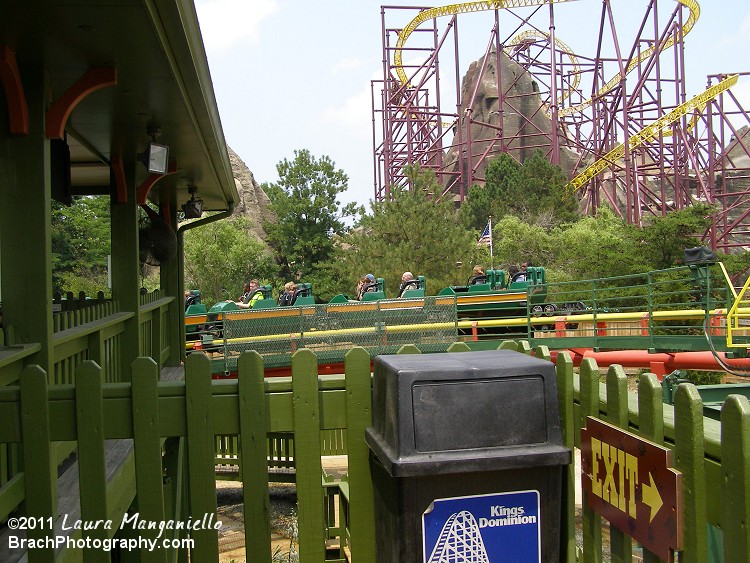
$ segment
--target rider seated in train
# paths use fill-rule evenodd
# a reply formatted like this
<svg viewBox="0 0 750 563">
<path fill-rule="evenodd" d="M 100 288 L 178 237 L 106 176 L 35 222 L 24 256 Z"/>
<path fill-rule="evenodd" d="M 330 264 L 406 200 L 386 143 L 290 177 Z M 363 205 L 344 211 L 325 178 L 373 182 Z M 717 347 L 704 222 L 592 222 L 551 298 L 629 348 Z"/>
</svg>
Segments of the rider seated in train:
<svg viewBox="0 0 750 563">
<path fill-rule="evenodd" d="M 295 297 L 295 293 L 299 287 L 295 283 L 290 281 L 285 284 L 283 292 L 279 295 L 278 302 L 278 306 L 287 306 L 292 305 Z"/>
<path fill-rule="evenodd" d="M 472 271 L 472 274 L 468 281 L 467 285 L 471 286 L 472 285 L 484 284 L 487 283 L 487 277 L 485 269 L 480 265 L 475 265 Z"/>
<path fill-rule="evenodd" d="M 373 274 L 369 273 L 364 276 L 358 283 L 356 293 L 356 300 L 362 300 L 363 293 L 378 291 L 378 284 Z"/>
<path fill-rule="evenodd" d="M 402 274 L 402 282 L 399 288 L 398 298 L 401 298 L 404 292 L 409 289 L 419 289 L 419 280 L 415 278 L 411 271 L 407 271 Z"/>
<path fill-rule="evenodd" d="M 240 308 L 246 309 L 253 308 L 256 302 L 264 297 L 262 290 L 260 288 L 258 279 L 253 279 L 243 284 L 243 293 L 235 304 Z"/>
</svg>

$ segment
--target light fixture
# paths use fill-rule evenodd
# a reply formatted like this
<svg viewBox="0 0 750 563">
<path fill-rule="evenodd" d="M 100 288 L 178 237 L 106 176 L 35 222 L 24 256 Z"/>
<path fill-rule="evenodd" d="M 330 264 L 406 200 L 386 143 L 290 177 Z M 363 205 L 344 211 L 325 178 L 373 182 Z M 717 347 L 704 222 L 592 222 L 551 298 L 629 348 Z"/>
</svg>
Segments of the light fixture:
<svg viewBox="0 0 750 563">
<path fill-rule="evenodd" d="M 191 199 L 181 206 L 186 219 L 193 219 L 202 217 L 203 205 L 203 201 L 200 199 L 195 199 L 195 193 L 198 191 L 196 186 L 190 185 L 192 186 L 188 186 L 188 191 L 191 195 Z"/>
<path fill-rule="evenodd" d="M 167 173 L 169 153 L 169 147 L 165 145 L 156 143 L 156 139 L 161 133 L 158 127 L 149 126 L 146 133 L 151 137 L 152 141 L 144 151 L 137 155 L 137 159 L 144 164 L 150 173 L 163 174 Z"/>
</svg>

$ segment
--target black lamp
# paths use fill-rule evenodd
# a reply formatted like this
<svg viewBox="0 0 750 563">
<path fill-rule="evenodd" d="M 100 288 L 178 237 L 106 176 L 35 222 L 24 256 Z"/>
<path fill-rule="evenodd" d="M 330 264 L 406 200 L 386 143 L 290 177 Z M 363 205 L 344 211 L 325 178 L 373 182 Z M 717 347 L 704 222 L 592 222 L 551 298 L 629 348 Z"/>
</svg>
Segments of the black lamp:
<svg viewBox="0 0 750 563">
<path fill-rule="evenodd" d="M 186 219 L 194 219 L 202 217 L 203 207 L 203 201 L 199 199 L 195 199 L 195 194 L 197 191 L 197 186 L 189 186 L 188 191 L 191 195 L 191 199 L 181 206 Z"/>
</svg>

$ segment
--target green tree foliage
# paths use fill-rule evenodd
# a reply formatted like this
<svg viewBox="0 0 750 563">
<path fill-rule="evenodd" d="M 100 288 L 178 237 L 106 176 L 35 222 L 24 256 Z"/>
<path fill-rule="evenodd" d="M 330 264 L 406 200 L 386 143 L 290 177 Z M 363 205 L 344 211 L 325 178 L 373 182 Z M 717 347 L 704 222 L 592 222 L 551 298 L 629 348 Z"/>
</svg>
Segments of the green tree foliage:
<svg viewBox="0 0 750 563">
<path fill-rule="evenodd" d="M 471 269 L 473 262 L 483 249 L 477 249 L 475 234 L 464 226 L 451 200 L 438 200 L 439 186 L 432 171 L 424 171 L 414 167 L 406 170 L 412 190 L 392 188 L 390 201 L 372 203 L 372 212 L 362 219 L 361 228 L 357 230 L 345 241 L 352 246 L 346 253 L 347 267 L 341 268 L 348 277 L 348 293 L 352 294 L 358 278 L 368 272 L 386 280 L 387 295 L 395 296 L 403 272 L 408 270 L 417 275 L 425 275 L 428 283 L 427 294 L 435 293 L 446 286 L 464 282 Z M 456 267 L 457 262 L 462 262 L 462 270 Z"/>
<path fill-rule="evenodd" d="M 549 227 L 578 218 L 578 202 L 574 193 L 565 189 L 567 179 L 560 167 L 550 164 L 541 151 L 535 151 L 533 155 L 520 164 L 505 152 L 488 164 L 484 186 L 473 186 L 469 191 L 467 200 L 462 207 L 462 212 L 469 225 L 481 230 L 490 215 L 499 220 L 506 215 L 513 215 L 529 223 Z"/>
<path fill-rule="evenodd" d="M 362 211 L 361 207 L 352 203 L 342 206 L 337 197 L 347 189 L 348 177 L 342 170 L 336 168 L 334 163 L 327 155 L 317 159 L 307 150 L 297 150 L 292 161 L 284 160 L 277 164 L 278 182 L 264 183 L 262 187 L 270 199 L 270 209 L 277 218 L 277 222 L 265 222 L 264 227 L 268 236 L 268 241 L 275 253 L 283 280 L 312 279 L 324 263 L 333 257 L 335 236 L 344 234 L 348 230 L 344 221 L 348 217 L 356 218 Z"/>
<path fill-rule="evenodd" d="M 638 232 L 642 242 L 641 249 L 644 254 L 644 262 L 648 263 L 652 269 L 662 269 L 671 267 L 682 261 L 684 250 L 701 244 L 699 237 L 711 226 L 711 215 L 713 210 L 709 205 L 701 204 L 670 212 L 664 216 L 655 217 Z"/>
<path fill-rule="evenodd" d="M 88 294 L 95 294 L 100 290 L 106 290 L 107 268 L 107 257 L 110 253 L 110 198 L 106 196 L 74 197 L 72 205 L 67 206 L 52 200 L 52 222 L 51 226 L 53 269 L 53 285 L 56 291 L 84 291 Z"/>
<path fill-rule="evenodd" d="M 506 269 L 511 265 L 519 265 L 523 262 L 530 262 L 534 265 L 547 265 L 554 262 L 554 254 L 551 237 L 547 230 L 537 225 L 532 225 L 511 214 L 502 218 L 493 228 L 494 266 Z"/>
<path fill-rule="evenodd" d="M 234 217 L 229 219 L 212 223 L 185 232 L 185 279 L 186 289 L 200 289 L 203 296 L 203 302 L 210 305 L 217 301 L 228 299 L 237 299 L 242 292 L 243 282 L 256 277 L 263 284 L 276 277 L 277 270 L 273 257 L 264 244 L 248 233 L 248 219 L 243 217 Z"/>
<path fill-rule="evenodd" d="M 336 237 L 334 247 L 328 260 L 320 263 L 314 273 L 302 280 L 312 283 L 313 293 L 318 302 L 327 302 L 336 295 L 342 293 L 354 296 L 354 292 L 352 288 L 356 286 L 356 277 L 363 275 L 357 273 L 348 260 L 348 251 L 342 248 L 342 238 Z"/>
<path fill-rule="evenodd" d="M 487 222 L 488 217 L 492 216 L 499 220 L 505 215 L 507 210 L 500 194 L 510 192 L 513 186 L 518 184 L 521 166 L 513 157 L 506 153 L 502 153 L 499 157 L 491 161 L 487 167 L 485 186 L 474 185 L 470 188 L 467 198 L 461 208 L 462 214 L 468 225 L 474 229 L 481 230 Z"/>
<path fill-rule="evenodd" d="M 554 268 L 566 272 L 570 279 L 587 279 L 625 275 L 650 269 L 643 263 L 641 249 L 634 244 L 636 239 L 634 229 L 608 209 L 602 208 L 595 217 L 585 217 L 572 224 L 561 226 L 551 233 L 553 244 Z"/>
</svg>

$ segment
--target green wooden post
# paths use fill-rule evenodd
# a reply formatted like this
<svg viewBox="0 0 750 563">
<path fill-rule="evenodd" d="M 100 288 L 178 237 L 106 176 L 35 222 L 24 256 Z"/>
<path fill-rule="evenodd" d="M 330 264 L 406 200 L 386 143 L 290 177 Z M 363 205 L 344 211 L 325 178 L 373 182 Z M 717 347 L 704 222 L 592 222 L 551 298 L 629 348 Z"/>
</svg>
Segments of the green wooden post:
<svg viewBox="0 0 750 563">
<path fill-rule="evenodd" d="M 267 426 L 266 401 L 264 387 L 264 367 L 262 357 L 256 352 L 243 352 L 238 361 L 238 383 L 240 424 L 239 447 L 239 460 L 243 486 L 246 558 L 250 561 L 271 562 L 270 502 L 268 484 L 268 469 L 266 453 L 267 437 Z"/>
<path fill-rule="evenodd" d="M 684 383 L 677 386 L 674 397 L 675 413 L 675 431 L 674 462 L 675 468 L 683 474 L 683 551 L 680 558 L 681 563 L 701 562 L 706 560 L 707 554 L 706 509 L 706 493 L 704 459 L 704 437 L 702 401 L 694 385 Z"/>
<path fill-rule="evenodd" d="M 580 367 L 580 391 L 581 419 L 578 429 L 583 428 L 586 416 L 593 416 L 599 418 L 600 410 L 599 388 L 600 384 L 599 380 L 600 374 L 596 362 L 590 358 L 584 358 Z M 584 563 L 594 562 L 598 563 L 602 562 L 602 531 L 601 518 L 587 504 L 584 497 L 582 505 L 583 541 L 583 559 Z"/>
<path fill-rule="evenodd" d="M 466 352 L 470 351 L 469 346 L 464 342 L 454 342 L 448 347 L 447 352 Z"/>
<path fill-rule="evenodd" d="M 529 355 L 531 354 L 531 348 L 528 340 L 521 340 L 517 342 L 517 344 L 516 351 Z"/>
<path fill-rule="evenodd" d="M 133 424 L 136 484 L 136 498 L 140 519 L 153 522 L 163 522 L 166 518 L 164 506 L 164 487 L 162 475 L 162 451 L 160 433 L 158 386 L 159 373 L 158 367 L 151 358 L 138 358 L 132 365 L 132 398 L 131 405 Z M 161 548 L 151 551 L 143 547 L 140 551 L 141 561 L 167 562 L 167 551 Z M 143 530 L 138 534 L 149 539 L 155 539 L 159 534 L 158 530 Z"/>
<path fill-rule="evenodd" d="M 38 366 L 28 366 L 22 373 L 20 379 L 22 426 L 26 512 L 28 516 L 45 518 L 50 517 L 51 522 L 55 522 L 56 506 L 56 464 L 53 458 L 50 440 L 50 426 L 47 393 L 47 374 Z M 30 550 L 28 556 L 29 563 L 54 563 L 54 548 L 43 548 Z M 50 526 L 50 521 L 45 521 L 45 526 L 27 531 L 27 538 L 42 541 L 46 538 L 55 538 Z"/>
<path fill-rule="evenodd" d="M 730 395 L 725 401 L 721 410 L 721 423 L 722 433 L 721 438 L 722 500 L 721 527 L 723 531 L 724 543 L 724 550 L 726 561 L 750 561 L 750 532 L 747 527 L 750 516 L 750 402 L 746 397 L 739 395 Z"/>
<path fill-rule="evenodd" d="M 162 364 L 161 360 L 162 342 L 162 325 L 161 308 L 152 310 L 150 313 L 151 317 L 150 327 L 151 325 L 151 357 L 160 369 Z"/>
<path fill-rule="evenodd" d="M 106 486 L 106 467 L 104 447 L 102 376 L 100 367 L 92 361 L 86 361 L 77 369 L 75 386 L 76 408 L 76 427 L 78 438 L 78 460 L 81 520 L 85 522 L 105 521 L 108 517 Z M 84 562 L 107 562 L 110 558 L 109 553 L 101 549 L 84 549 Z M 82 530 L 82 537 L 103 540 L 106 536 L 106 530 L 99 528 L 93 530 Z"/>
<path fill-rule="evenodd" d="M 397 354 L 420 354 L 421 352 L 417 346 L 413 344 L 407 344 L 402 346 L 398 349 Z"/>
<path fill-rule="evenodd" d="M 560 352 L 557 357 L 556 366 L 556 380 L 558 392 L 558 399 L 564 443 L 571 451 L 575 450 L 574 390 L 573 379 L 573 363 L 568 352 Z M 576 507 L 575 490 L 575 481 L 576 477 L 575 464 L 571 464 L 564 471 L 562 492 L 563 504 L 561 519 L 561 549 L 560 553 L 561 561 L 569 563 L 576 563 L 576 534 L 575 511 Z M 549 358 L 549 352 L 544 345 L 537 348 L 536 357 L 545 359 Z"/>
<path fill-rule="evenodd" d="M 533 354 L 535 358 L 540 359 L 547 361 L 551 361 L 551 355 L 549 349 L 546 345 L 538 345 L 533 349 Z M 559 386 L 559 381 L 557 381 L 557 382 Z M 572 377 L 571 382 L 572 384 Z M 559 388 L 558 391 L 559 394 Z"/>
<path fill-rule="evenodd" d="M 609 422 L 624 430 L 629 431 L 629 413 L 628 398 L 627 377 L 621 365 L 612 365 L 608 370 L 606 382 L 607 392 L 607 418 Z M 611 559 L 613 563 L 627 563 L 632 561 L 632 539 L 616 527 L 610 526 Z"/>
<path fill-rule="evenodd" d="M 663 405 L 661 384 L 654 374 L 648 373 L 640 376 L 638 387 L 639 432 L 642 437 L 661 445 L 664 443 Z M 661 560 L 648 550 L 644 549 L 643 557 L 644 563 L 656 563 Z"/>
<path fill-rule="evenodd" d="M 187 505 L 185 485 L 186 481 L 186 440 L 183 436 L 175 439 L 167 440 L 164 457 L 166 498 L 172 501 L 167 504 L 166 516 L 172 520 L 184 521 L 187 514 L 186 505 Z M 172 551 L 168 558 L 169 563 L 187 563 L 188 555 L 188 549 L 183 549 L 178 551 Z M 177 539 L 186 537 L 186 532 L 182 530 L 173 530 L 169 535 L 170 539 Z"/>
<path fill-rule="evenodd" d="M 88 341 L 88 359 L 95 362 L 101 367 L 103 376 L 108 372 L 106 364 L 107 359 L 106 356 L 106 347 L 104 337 L 102 331 L 97 331 L 89 336 Z"/>
<path fill-rule="evenodd" d="M 122 203 L 111 203 L 112 295 L 118 301 L 121 311 L 131 311 L 136 314 L 125 322 L 125 329 L 120 338 L 119 371 L 124 379 L 129 380 L 131 363 L 141 355 L 140 317 L 139 313 L 140 297 L 139 293 L 140 281 L 140 267 L 138 247 L 138 207 L 136 201 L 136 192 L 134 184 L 135 168 L 139 163 L 132 162 L 124 164 L 126 179 L 128 200 Z"/>
<path fill-rule="evenodd" d="M 298 510 L 299 560 L 307 562 L 323 561 L 325 554 L 324 511 L 322 484 L 322 468 L 320 454 L 320 422 L 316 357 L 310 350 L 300 349 L 292 357 L 292 373 L 295 457 Z"/>
<path fill-rule="evenodd" d="M 516 341 L 510 340 L 503 340 L 498 347 L 498 349 L 503 350 L 509 350 L 518 351 L 518 344 Z"/>
<path fill-rule="evenodd" d="M 41 343 L 41 350 L 28 359 L 28 363 L 38 365 L 46 372 L 52 384 L 54 356 L 53 342 L 51 224 L 51 192 L 50 143 L 45 134 L 45 118 L 49 95 L 45 68 L 27 65 L 18 61 L 28 108 L 29 135 L 10 135 L 6 127 L 0 130 L 3 156 L 0 160 L 0 177 L 3 185 L 0 190 L 0 268 L 5 274 L 0 280 L 3 303 L 3 324 L 11 338 L 11 344 Z"/>
<path fill-rule="evenodd" d="M 166 327 L 167 325 L 166 344 L 170 352 L 163 363 L 169 366 L 178 366 L 181 360 L 181 354 L 184 350 L 185 337 L 180 335 L 179 327 L 184 325 L 184 304 L 183 289 L 180 282 L 179 270 L 181 262 L 176 258 L 165 263 L 160 266 L 160 285 L 162 296 L 174 296 L 176 300 L 169 304 L 166 314 Z M 170 205 L 168 213 L 171 225 L 177 227 L 177 211 L 176 206 Z M 178 244 L 178 253 L 182 251 L 182 245 Z"/>
<path fill-rule="evenodd" d="M 349 514 L 352 558 L 361 563 L 374 563 L 376 549 L 374 511 L 374 496 L 369 464 L 369 447 L 365 441 L 365 429 L 372 423 L 372 407 L 370 355 L 364 348 L 354 348 L 345 355 L 345 378 L 347 402 L 348 464 L 350 495 L 350 509 Z M 346 523 L 342 521 L 342 531 Z"/>
<path fill-rule="evenodd" d="M 187 425 L 187 436 L 188 480 L 190 503 L 190 516 L 192 520 L 202 521 L 216 515 L 217 506 L 214 467 L 214 438 L 212 385 L 209 360 L 204 353 L 194 353 L 187 357 L 185 364 L 185 382 Z M 214 528 L 195 530 L 190 534 L 196 542 L 191 554 L 191 561 L 218 561 L 218 533 Z"/>
</svg>

